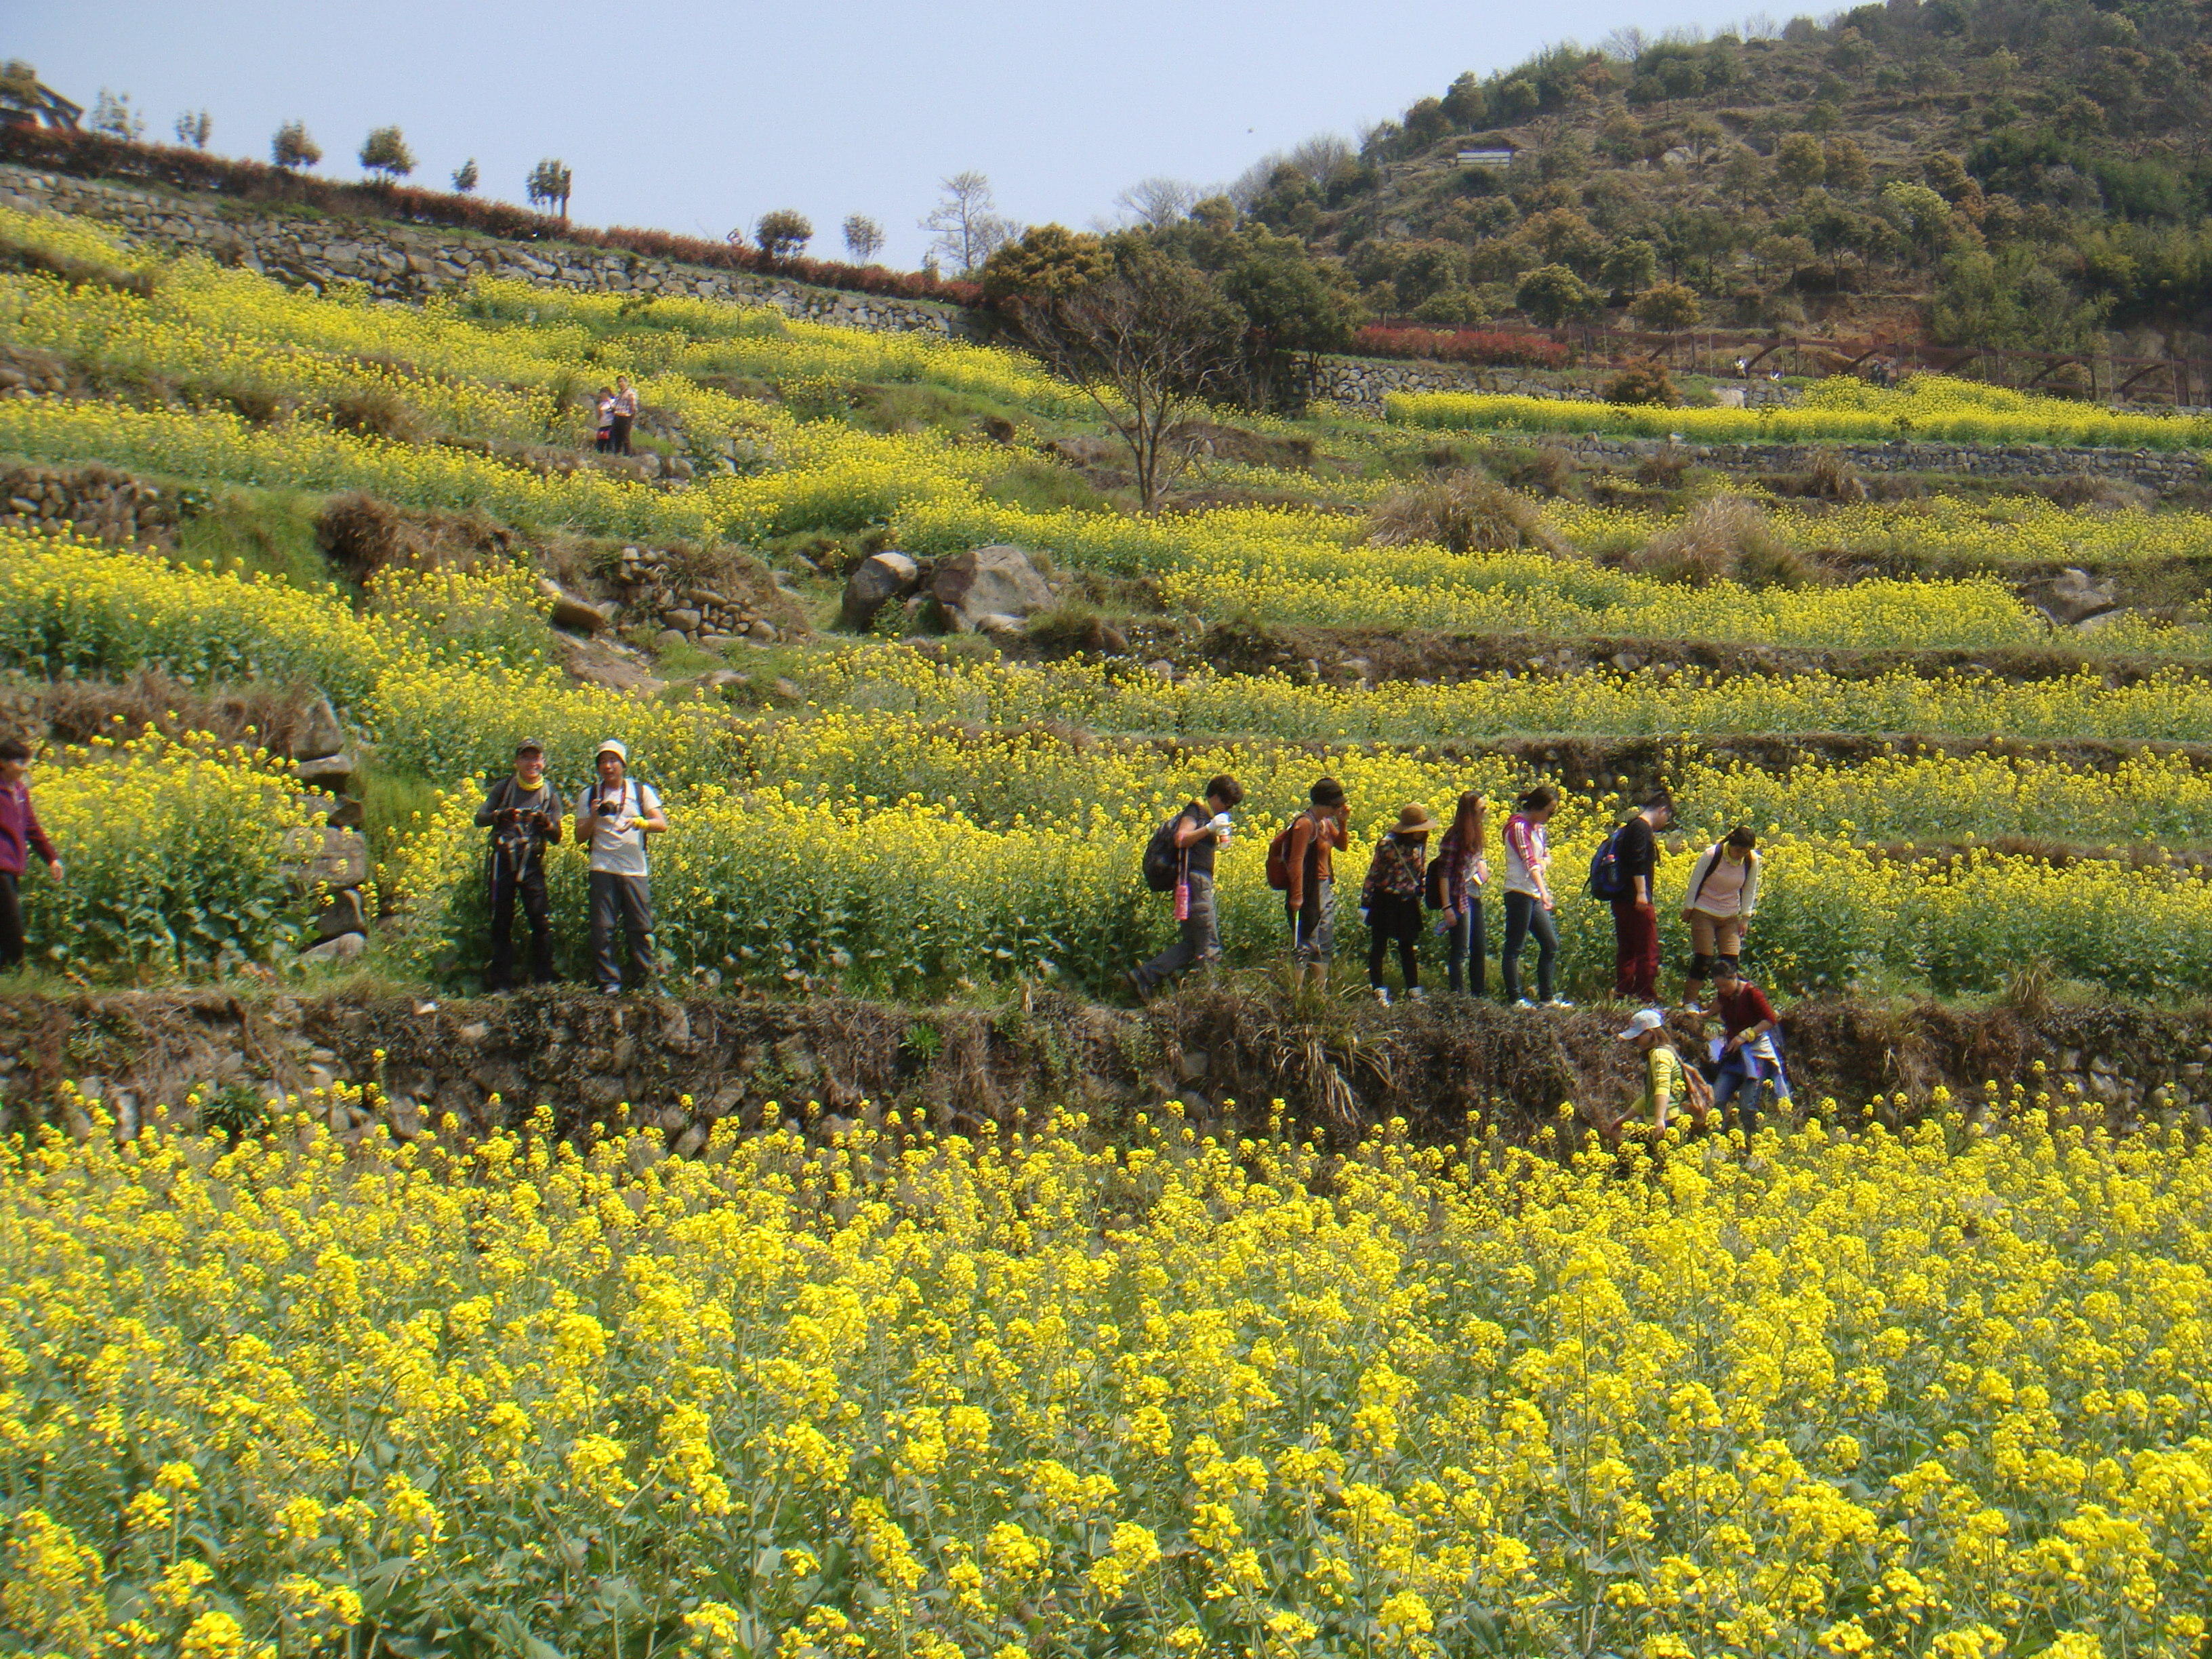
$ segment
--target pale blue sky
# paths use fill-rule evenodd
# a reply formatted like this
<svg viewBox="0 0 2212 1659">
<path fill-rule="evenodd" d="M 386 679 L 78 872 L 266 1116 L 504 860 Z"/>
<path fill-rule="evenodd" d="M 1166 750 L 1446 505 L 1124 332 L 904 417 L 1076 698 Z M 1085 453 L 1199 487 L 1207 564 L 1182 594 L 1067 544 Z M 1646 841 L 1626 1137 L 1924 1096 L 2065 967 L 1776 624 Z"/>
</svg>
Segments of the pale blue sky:
<svg viewBox="0 0 2212 1659">
<path fill-rule="evenodd" d="M 129 94 L 161 137 L 179 110 L 204 106 L 214 115 L 214 150 L 266 159 L 269 137 L 283 119 L 302 118 L 325 151 L 325 174 L 356 177 L 355 154 L 371 125 L 400 124 L 420 160 L 415 182 L 440 185 L 470 155 L 478 159 L 485 192 L 520 201 L 530 165 L 553 154 L 574 168 L 577 218 L 716 236 L 773 207 L 799 207 L 817 227 L 813 252 L 840 258 L 836 228 L 848 212 L 869 213 L 886 227 L 890 263 L 917 264 L 927 239 L 917 228 L 945 174 L 972 167 L 992 178 L 1002 212 L 1021 222 L 1083 224 L 1110 211 L 1117 191 L 1150 174 L 1224 183 L 1265 152 L 1394 114 L 1469 67 L 1487 72 L 1562 37 L 1594 41 L 1626 23 L 1656 34 L 1672 25 L 1726 21 L 1728 0 L 1558 0 L 1547 4 L 1385 0 L 1325 5 L 1310 0 L 1126 0 L 1079 6 L 1008 0 L 930 6 L 878 0 L 591 4 L 568 0 L 0 0 L 0 56 L 28 58 L 52 86 L 89 106 L 100 86 Z"/>
</svg>

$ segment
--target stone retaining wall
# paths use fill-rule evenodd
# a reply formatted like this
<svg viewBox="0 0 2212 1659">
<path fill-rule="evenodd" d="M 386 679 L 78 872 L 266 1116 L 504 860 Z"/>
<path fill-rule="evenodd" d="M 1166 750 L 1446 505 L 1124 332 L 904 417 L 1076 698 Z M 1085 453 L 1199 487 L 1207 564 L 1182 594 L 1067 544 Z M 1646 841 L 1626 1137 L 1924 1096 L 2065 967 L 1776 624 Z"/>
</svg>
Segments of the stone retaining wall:
<svg viewBox="0 0 2212 1659">
<path fill-rule="evenodd" d="M 446 228 L 340 218 L 301 210 L 278 213 L 152 188 L 130 186 L 0 164 L 0 204 L 66 212 L 112 226 L 132 242 L 167 251 L 198 252 L 319 291 L 337 283 L 359 283 L 374 297 L 416 301 L 483 275 L 512 277 L 545 286 L 615 294 L 697 297 L 775 305 L 793 317 L 867 330 L 952 336 L 969 333 L 967 316 L 957 308 L 921 301 L 817 288 L 769 277 L 561 243 L 520 244 Z"/>
<path fill-rule="evenodd" d="M 1774 474 L 1806 471 L 1825 453 L 1863 472 L 1951 473 L 1982 477 L 2041 479 L 2086 475 L 2118 479 L 2158 492 L 2204 483 L 2206 463 L 2195 453 L 2030 445 L 1977 446 L 1912 441 L 1822 443 L 1671 444 L 1668 440 L 1619 438 L 1598 434 L 1492 434 L 1487 439 L 1498 446 L 1554 448 L 1589 466 L 1632 466 L 1670 450 L 1696 466 L 1731 472 Z"/>
</svg>

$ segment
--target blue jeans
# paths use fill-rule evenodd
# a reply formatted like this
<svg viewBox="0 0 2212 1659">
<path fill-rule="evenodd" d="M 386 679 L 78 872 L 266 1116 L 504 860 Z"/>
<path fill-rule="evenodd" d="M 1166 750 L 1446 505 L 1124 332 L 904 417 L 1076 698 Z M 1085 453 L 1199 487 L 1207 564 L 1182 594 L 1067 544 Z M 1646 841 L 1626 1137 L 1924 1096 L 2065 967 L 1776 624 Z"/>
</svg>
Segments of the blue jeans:
<svg viewBox="0 0 2212 1659">
<path fill-rule="evenodd" d="M 1481 996 L 1486 991 L 1487 941 L 1483 899 L 1471 896 L 1457 921 L 1446 930 L 1448 982 L 1450 992 Z"/>
<path fill-rule="evenodd" d="M 1522 999 L 1520 956 L 1528 936 L 1533 933 L 1538 943 L 1536 1001 L 1547 1002 L 1553 999 L 1558 939 L 1553 917 L 1535 895 L 1508 890 L 1505 896 L 1506 927 L 1501 957 L 1501 975 L 1504 1000 L 1510 1003 Z"/>
<path fill-rule="evenodd" d="M 1763 1084 L 1771 1079 L 1774 1085 L 1778 1109 L 1790 1105 L 1793 1096 L 1784 1067 L 1777 1061 L 1759 1061 L 1760 1070 L 1756 1076 L 1737 1063 L 1724 1064 L 1713 1084 L 1713 1104 L 1723 1127 L 1740 1127 L 1747 1137 L 1755 1132 L 1758 1125 Z"/>
</svg>

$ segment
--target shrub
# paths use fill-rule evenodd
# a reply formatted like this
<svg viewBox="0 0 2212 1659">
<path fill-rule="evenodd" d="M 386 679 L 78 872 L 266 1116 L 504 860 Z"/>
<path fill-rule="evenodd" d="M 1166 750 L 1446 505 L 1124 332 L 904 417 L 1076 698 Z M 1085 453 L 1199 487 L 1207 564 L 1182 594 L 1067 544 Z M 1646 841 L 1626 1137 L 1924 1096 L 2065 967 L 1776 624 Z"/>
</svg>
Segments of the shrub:
<svg viewBox="0 0 2212 1659">
<path fill-rule="evenodd" d="M 1634 364 L 1610 380 L 1604 390 L 1604 399 L 1608 404 L 1679 406 L 1681 399 L 1665 366 L 1654 362 Z"/>
<path fill-rule="evenodd" d="M 1620 561 L 1623 568 L 1661 580 L 1702 586 L 1721 580 L 1739 580 L 1748 586 L 1798 586 L 1813 575 L 1817 568 L 1807 556 L 1776 535 L 1765 507 L 1741 496 L 1722 495 L 1700 502 L 1678 524 L 1662 531 Z"/>
<path fill-rule="evenodd" d="M 1352 354 L 1376 357 L 1422 359 L 1486 366 L 1565 367 L 1573 357 L 1568 346 L 1539 334 L 1498 331 L 1458 330 L 1447 331 L 1370 325 L 1356 331 L 1348 349 Z"/>
</svg>

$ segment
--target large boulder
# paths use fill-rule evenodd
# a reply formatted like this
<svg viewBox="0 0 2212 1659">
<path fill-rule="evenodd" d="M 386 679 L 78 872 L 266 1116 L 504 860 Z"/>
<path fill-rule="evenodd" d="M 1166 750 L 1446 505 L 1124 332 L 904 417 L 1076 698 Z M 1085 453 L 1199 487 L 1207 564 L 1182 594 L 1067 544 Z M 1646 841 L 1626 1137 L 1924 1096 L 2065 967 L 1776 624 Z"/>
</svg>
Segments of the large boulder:
<svg viewBox="0 0 2212 1659">
<path fill-rule="evenodd" d="M 863 633 L 872 626 L 877 613 L 884 605 L 914 592 L 921 576 L 915 562 L 902 552 L 886 550 L 872 554 L 855 568 L 846 583 L 841 611 L 841 626 Z"/>
<path fill-rule="evenodd" d="M 2027 586 L 2023 594 L 2059 626 L 2077 627 L 2088 620 L 2116 610 L 2119 601 L 2116 585 L 2111 579 L 2099 580 L 2079 568 L 2068 567 L 2052 577 Z"/>
<path fill-rule="evenodd" d="M 601 608 L 570 592 L 549 580 L 541 578 L 538 583 L 538 592 L 550 601 L 550 620 L 554 626 L 588 635 L 596 635 L 607 629 L 610 619 Z"/>
<path fill-rule="evenodd" d="M 321 760 L 342 752 L 346 734 L 326 696 L 317 696 L 305 710 L 293 732 L 289 746 L 291 757 L 299 761 Z"/>
<path fill-rule="evenodd" d="M 985 617 L 1009 618 L 1019 623 L 1053 604 L 1052 591 L 1025 551 L 1012 545 L 993 544 L 957 555 L 939 563 L 931 589 L 943 611 L 960 632 L 975 632 Z"/>
</svg>

